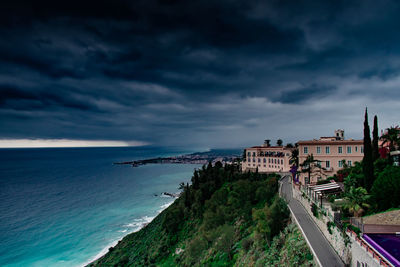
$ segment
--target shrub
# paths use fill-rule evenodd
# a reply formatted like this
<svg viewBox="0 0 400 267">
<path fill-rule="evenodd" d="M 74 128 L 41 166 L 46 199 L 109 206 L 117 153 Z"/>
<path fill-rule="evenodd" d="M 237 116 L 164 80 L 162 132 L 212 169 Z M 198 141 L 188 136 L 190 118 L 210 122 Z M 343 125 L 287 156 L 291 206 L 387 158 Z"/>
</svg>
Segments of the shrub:
<svg viewBox="0 0 400 267">
<path fill-rule="evenodd" d="M 351 224 L 350 224 L 346 227 L 349 229 L 353 231 L 357 234 L 358 238 L 360 235 L 361 231 L 358 227 L 354 226 Z"/>
<path fill-rule="evenodd" d="M 319 216 L 318 209 L 318 208 L 316 204 L 314 203 L 312 203 L 311 210 L 314 216 L 317 218 L 319 217 L 318 214 Z"/>
<path fill-rule="evenodd" d="M 248 237 L 242 240 L 242 247 L 246 252 L 249 251 L 249 250 L 253 244 L 254 241 L 253 240 L 251 237 Z"/>
<path fill-rule="evenodd" d="M 332 227 L 335 227 L 335 223 L 334 223 L 330 221 L 328 221 L 327 224 L 328 231 L 331 235 L 332 233 Z"/>
</svg>

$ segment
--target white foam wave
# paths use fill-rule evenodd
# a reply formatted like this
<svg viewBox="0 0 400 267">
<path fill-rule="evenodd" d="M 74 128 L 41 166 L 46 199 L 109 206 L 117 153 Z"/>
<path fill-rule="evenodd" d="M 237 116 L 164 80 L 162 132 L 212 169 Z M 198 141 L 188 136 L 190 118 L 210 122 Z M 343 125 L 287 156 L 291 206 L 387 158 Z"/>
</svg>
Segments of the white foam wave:
<svg viewBox="0 0 400 267">
<path fill-rule="evenodd" d="M 128 232 L 128 234 L 138 231 L 144 227 L 153 220 L 156 216 L 152 217 L 148 216 L 143 216 L 143 217 L 136 219 L 132 220 L 134 221 L 123 226 L 129 228 L 127 229 L 120 230 L 117 232 L 126 233 Z M 122 240 L 123 238 L 122 236 L 121 238 L 111 243 L 103 249 L 95 256 L 81 266 L 85 266 L 94 261 L 100 258 L 106 254 L 109 250 L 109 248 L 113 247 L 118 244 L 118 242 Z M 171 205 L 174 201 L 171 201 L 160 206 L 160 209 L 156 212 L 160 213 L 165 209 Z"/>
<path fill-rule="evenodd" d="M 170 201 L 172 202 L 169 202 L 165 204 L 162 205 L 158 211 L 158 213 L 160 213 L 165 209 L 169 207 L 174 201 Z"/>
</svg>

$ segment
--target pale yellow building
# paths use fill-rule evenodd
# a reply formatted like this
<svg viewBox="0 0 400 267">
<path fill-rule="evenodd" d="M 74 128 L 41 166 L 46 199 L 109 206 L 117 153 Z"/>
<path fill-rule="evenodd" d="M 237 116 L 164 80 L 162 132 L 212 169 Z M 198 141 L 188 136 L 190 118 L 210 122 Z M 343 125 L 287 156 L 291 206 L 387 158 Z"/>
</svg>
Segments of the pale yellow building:
<svg viewBox="0 0 400 267">
<path fill-rule="evenodd" d="M 339 170 L 343 168 L 343 159 L 348 166 L 352 166 L 356 162 L 362 161 L 363 157 L 363 140 L 344 139 L 344 130 L 336 130 L 334 136 L 330 137 L 321 137 L 317 141 L 317 139 L 305 141 L 298 141 L 299 157 L 299 164 L 302 164 L 306 160 L 307 156 L 312 154 L 318 165 L 314 170 L 308 182 L 308 173 L 301 173 L 299 180 L 301 184 L 315 183 L 319 180 L 332 176 Z"/>
<path fill-rule="evenodd" d="M 288 172 L 290 169 L 290 162 L 291 153 L 293 148 L 288 148 L 284 146 L 270 146 L 266 144 L 260 146 L 256 146 L 245 149 L 246 157 L 242 164 L 242 171 L 256 171 L 258 168 L 258 172 L 262 173 L 283 172 Z"/>
</svg>

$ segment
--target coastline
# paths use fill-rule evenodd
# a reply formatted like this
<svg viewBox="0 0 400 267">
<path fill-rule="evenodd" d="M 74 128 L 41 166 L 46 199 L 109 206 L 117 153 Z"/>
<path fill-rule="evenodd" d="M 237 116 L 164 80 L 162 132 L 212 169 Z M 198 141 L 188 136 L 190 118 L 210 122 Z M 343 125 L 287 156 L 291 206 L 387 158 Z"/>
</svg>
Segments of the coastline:
<svg viewBox="0 0 400 267">
<path fill-rule="evenodd" d="M 115 246 L 123 239 L 127 236 L 131 234 L 139 231 L 145 227 L 146 226 L 163 211 L 171 205 L 173 204 L 173 202 L 179 197 L 173 197 L 173 200 L 167 203 L 160 206 L 160 209 L 157 210 L 157 214 L 153 217 L 145 216 L 139 219 L 135 219 L 138 221 L 136 222 L 126 224 L 127 227 L 135 227 L 132 231 L 127 231 L 129 230 L 123 231 L 124 232 L 120 231 L 119 232 L 125 233 L 125 235 L 117 240 L 114 241 L 109 244 L 105 247 L 97 254 L 81 265 L 78 266 L 80 267 L 84 267 L 96 261 L 108 253 L 109 249 Z M 145 220 L 139 224 L 140 225 L 135 226 L 141 219 Z"/>
</svg>

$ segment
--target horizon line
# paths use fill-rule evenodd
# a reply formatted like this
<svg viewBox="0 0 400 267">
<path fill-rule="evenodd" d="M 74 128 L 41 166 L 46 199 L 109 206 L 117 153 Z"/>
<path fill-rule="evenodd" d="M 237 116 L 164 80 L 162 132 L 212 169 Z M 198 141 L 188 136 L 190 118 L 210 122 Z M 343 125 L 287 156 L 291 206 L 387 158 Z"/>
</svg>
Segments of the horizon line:
<svg viewBox="0 0 400 267">
<path fill-rule="evenodd" d="M 149 145 L 149 143 L 141 141 L 131 141 L 109 140 L 93 140 L 71 139 L 31 139 L 26 138 L 22 139 L 0 139 L 0 148 L 68 148 L 91 147 L 136 147 Z"/>
</svg>

